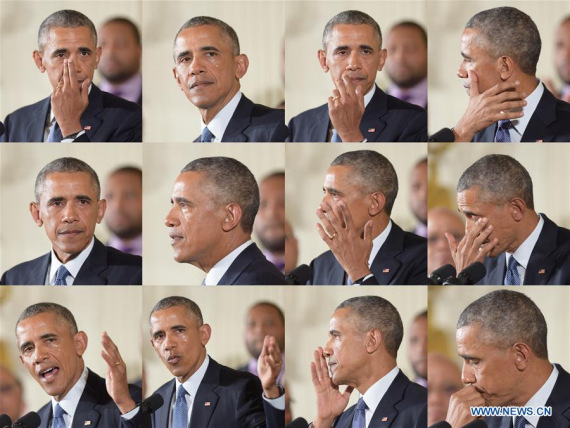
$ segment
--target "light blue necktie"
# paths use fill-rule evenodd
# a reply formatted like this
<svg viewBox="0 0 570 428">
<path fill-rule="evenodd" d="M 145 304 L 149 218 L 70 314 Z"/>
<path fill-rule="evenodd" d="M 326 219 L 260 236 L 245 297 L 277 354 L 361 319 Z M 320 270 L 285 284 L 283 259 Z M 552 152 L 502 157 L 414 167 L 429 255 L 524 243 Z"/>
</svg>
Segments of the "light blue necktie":
<svg viewBox="0 0 570 428">
<path fill-rule="evenodd" d="M 56 404 L 52 426 L 52 428 L 66 428 L 65 422 L 63 418 L 63 415 L 67 413 L 63 410 L 59 404 Z"/>
<path fill-rule="evenodd" d="M 510 133 L 509 135 L 509 130 L 512 126 L 512 124 L 510 120 L 500 120 L 498 123 L 498 127 L 495 136 L 495 142 L 511 142 Z"/>
<path fill-rule="evenodd" d="M 207 126 L 202 130 L 200 141 L 200 142 L 211 143 L 214 138 L 215 138 L 214 134 L 209 130 Z"/>
<path fill-rule="evenodd" d="M 54 119 L 49 131 L 48 140 L 48 142 L 56 142 L 60 143 L 63 139 L 63 134 L 62 136 L 61 130 L 57 123 Z"/>
<path fill-rule="evenodd" d="M 526 419 L 522 416 L 517 416 L 515 419 L 515 424 L 514 428 L 525 428 L 526 426 Z"/>
<path fill-rule="evenodd" d="M 338 133 L 335 129 L 333 129 L 333 133 L 332 135 L 331 142 L 336 143 L 341 143 L 342 141 Z"/>
<path fill-rule="evenodd" d="M 173 413 L 173 421 L 172 428 L 188 428 L 188 407 L 186 399 L 187 392 L 181 384 L 178 389 L 176 402 L 175 403 Z"/>
<path fill-rule="evenodd" d="M 57 269 L 56 273 L 54 285 L 62 286 L 66 286 L 67 284 L 66 279 L 70 274 L 69 272 L 64 265 L 62 265 Z"/>
<path fill-rule="evenodd" d="M 505 277 L 504 285 L 521 285 L 520 277 L 517 268 L 519 264 L 512 254 L 509 258 L 508 263 L 507 269 Z"/>
<path fill-rule="evenodd" d="M 352 428 L 366 428 L 366 423 L 365 412 L 368 407 L 361 396 L 357 404 L 354 412 L 352 424 Z"/>
</svg>

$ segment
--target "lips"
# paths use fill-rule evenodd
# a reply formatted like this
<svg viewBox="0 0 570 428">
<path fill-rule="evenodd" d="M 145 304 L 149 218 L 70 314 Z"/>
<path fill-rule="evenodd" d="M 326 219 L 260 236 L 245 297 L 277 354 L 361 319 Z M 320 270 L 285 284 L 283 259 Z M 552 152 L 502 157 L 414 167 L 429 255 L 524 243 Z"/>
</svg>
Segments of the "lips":
<svg viewBox="0 0 570 428">
<path fill-rule="evenodd" d="M 38 373 L 39 378 L 46 382 L 50 382 L 54 380 L 57 375 L 59 371 L 59 367 L 48 367 L 50 368 L 41 369 Z"/>
<path fill-rule="evenodd" d="M 189 84 L 189 89 L 192 90 L 198 90 L 210 85 L 214 83 L 213 82 L 207 81 L 197 81 L 199 82 L 195 82 L 190 85 Z"/>
<path fill-rule="evenodd" d="M 168 234 L 171 240 L 171 245 L 173 245 L 177 243 L 179 241 L 183 239 L 183 236 L 179 234 L 173 233 L 172 232 Z"/>
<path fill-rule="evenodd" d="M 82 234 L 83 232 L 82 230 L 78 230 L 73 229 L 69 230 L 64 230 L 59 232 L 59 235 L 72 237 L 75 236 Z"/>
<path fill-rule="evenodd" d="M 167 360 L 168 364 L 173 365 L 175 365 L 179 363 L 181 359 L 181 356 L 177 355 L 172 355 L 167 358 Z"/>
</svg>

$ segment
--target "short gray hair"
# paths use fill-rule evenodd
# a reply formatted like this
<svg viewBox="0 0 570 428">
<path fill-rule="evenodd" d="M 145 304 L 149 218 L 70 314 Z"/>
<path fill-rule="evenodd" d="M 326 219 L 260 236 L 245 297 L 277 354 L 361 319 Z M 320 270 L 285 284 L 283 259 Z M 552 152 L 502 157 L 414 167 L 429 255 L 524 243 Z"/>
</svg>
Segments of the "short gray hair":
<svg viewBox="0 0 570 428">
<path fill-rule="evenodd" d="M 180 33 L 181 32 L 188 28 L 203 26 L 208 25 L 214 26 L 218 28 L 222 33 L 229 41 L 231 45 L 232 51 L 234 56 L 240 55 L 240 46 L 238 37 L 234 29 L 229 25 L 223 21 L 219 20 L 219 19 L 207 16 L 198 16 L 191 19 L 184 23 L 177 33 L 174 40 L 174 45 Z"/>
<path fill-rule="evenodd" d="M 473 302 L 463 310 L 459 318 L 456 329 L 474 325 L 480 327 L 480 335 L 486 342 L 505 349 L 517 342 L 523 342 L 529 345 L 535 355 L 540 358 L 548 359 L 547 340 L 547 326 L 546 321 L 542 313 L 535 303 L 527 296 L 521 293 L 509 290 L 498 290 L 487 294 Z"/>
<path fill-rule="evenodd" d="M 54 173 L 78 173 L 80 172 L 88 174 L 90 176 L 97 194 L 97 200 L 100 200 L 100 190 L 101 188 L 98 176 L 94 170 L 85 162 L 79 159 L 71 157 L 62 157 L 54 160 L 45 166 L 38 174 L 35 183 L 35 194 L 36 202 L 39 202 L 44 183 L 48 175 Z"/>
<path fill-rule="evenodd" d="M 541 49 L 541 39 L 536 25 L 528 15 L 513 7 L 499 7 L 479 12 L 468 21 L 465 28 L 472 28 L 479 29 L 485 41 L 485 46 L 489 55 L 495 60 L 503 55 L 511 57 L 525 74 L 535 75 Z"/>
<path fill-rule="evenodd" d="M 197 159 L 187 164 L 181 171 L 181 173 L 190 172 L 199 172 L 204 174 L 206 179 L 214 190 L 214 199 L 219 205 L 223 205 L 231 203 L 236 203 L 241 207 L 242 213 L 242 218 L 240 224 L 244 232 L 251 233 L 253 229 L 254 220 L 259 208 L 260 200 L 259 189 L 255 178 L 249 169 L 243 164 L 235 159 L 226 157 L 209 157 Z"/>
<path fill-rule="evenodd" d="M 200 309 L 198 305 L 193 301 L 185 297 L 179 296 L 170 296 L 162 299 L 154 305 L 149 316 L 149 321 L 152 316 L 155 312 L 163 310 L 174 307 L 181 307 L 185 308 L 187 312 L 190 316 L 194 317 L 199 327 L 203 325 L 203 317 Z"/>
<path fill-rule="evenodd" d="M 326 50 L 330 35 L 336 25 L 370 25 L 373 29 L 378 40 L 379 50 L 382 46 L 382 33 L 379 24 L 369 15 L 363 12 L 355 10 L 347 10 L 336 15 L 328 21 L 323 32 L 322 41 L 323 50 Z"/>
<path fill-rule="evenodd" d="M 403 338 L 403 324 L 399 313 L 395 307 L 387 300 L 378 296 L 361 296 L 348 299 L 338 305 L 336 309 L 347 308 L 358 320 L 360 330 L 363 334 L 373 329 L 377 329 L 381 332 L 382 338 L 385 348 L 389 355 L 395 358 Z"/>
<path fill-rule="evenodd" d="M 46 18 L 40 26 L 38 33 L 38 49 L 42 51 L 47 39 L 49 31 L 54 28 L 72 28 L 85 27 L 89 28 L 95 46 L 97 46 L 97 34 L 96 29 L 92 21 L 86 16 L 78 11 L 65 9 L 53 13 Z"/>
<path fill-rule="evenodd" d="M 358 150 L 345 153 L 340 155 L 334 159 L 330 166 L 346 166 L 352 168 L 351 175 L 364 193 L 370 193 L 379 192 L 383 194 L 386 200 L 384 209 L 390 215 L 398 192 L 398 180 L 396 172 L 393 166 L 388 159 L 379 153 L 371 150 Z"/>
<path fill-rule="evenodd" d="M 52 313 L 59 317 L 67 324 L 69 332 L 73 337 L 78 331 L 78 329 L 76 321 L 72 313 L 65 307 L 56 303 L 48 302 L 40 302 L 27 307 L 19 316 L 16 325 L 16 330 L 19 324 L 19 323 L 27 319 L 43 313 Z"/>
<path fill-rule="evenodd" d="M 533 187 L 532 180 L 527 170 L 515 159 L 507 155 L 497 154 L 491 154 L 483 157 L 470 166 L 461 176 L 457 185 L 457 193 L 473 188 L 479 187 L 481 190 L 483 201 L 495 203 L 505 203 L 516 197 L 520 197 L 529 209 L 534 209 L 533 192 Z"/>
</svg>

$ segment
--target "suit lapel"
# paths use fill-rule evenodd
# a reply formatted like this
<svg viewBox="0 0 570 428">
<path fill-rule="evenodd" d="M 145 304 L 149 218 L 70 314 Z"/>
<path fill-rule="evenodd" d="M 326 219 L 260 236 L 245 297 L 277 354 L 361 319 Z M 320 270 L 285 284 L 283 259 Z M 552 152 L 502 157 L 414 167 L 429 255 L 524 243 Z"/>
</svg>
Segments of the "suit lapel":
<svg viewBox="0 0 570 428">
<path fill-rule="evenodd" d="M 403 246 L 404 234 L 401 228 L 392 221 L 392 228 L 387 238 L 372 263 L 371 270 L 380 285 L 388 285 L 392 280 L 401 266 L 403 264 L 395 257 L 403 251 Z"/>
<path fill-rule="evenodd" d="M 201 383 L 197 391 L 192 408 L 190 424 L 191 428 L 204 428 L 208 427 L 211 418 L 219 401 L 219 397 L 215 390 L 220 383 L 220 365 L 211 358 L 207 370 Z"/>
<path fill-rule="evenodd" d="M 51 262 L 51 252 L 41 257 L 36 269 L 35 267 L 31 273 L 30 271 L 31 280 L 31 284 L 40 285 L 46 285 L 46 280 L 50 266 Z"/>
<path fill-rule="evenodd" d="M 315 119 L 310 128 L 308 137 L 307 141 L 320 142 L 328 142 L 328 132 L 330 124 L 330 119 L 328 111 L 328 104 L 326 104 L 318 108 L 317 110 Z"/>
<path fill-rule="evenodd" d="M 535 142 L 540 140 L 548 142 L 553 140 L 553 135 L 549 134 L 547 129 L 556 119 L 556 101 L 553 95 L 549 92 L 547 88 L 543 86 L 544 90 L 543 94 L 529 122 L 520 141 Z"/>
<path fill-rule="evenodd" d="M 406 386 L 409 381 L 403 373 L 399 371 L 396 377 L 384 395 L 375 411 L 368 428 L 389 428 L 398 415 L 398 409 L 394 406 L 403 399 Z"/>
<path fill-rule="evenodd" d="M 80 269 L 77 276 L 74 281 L 74 285 L 107 285 L 108 281 L 106 277 L 102 276 L 101 272 L 107 268 L 107 248 L 96 238 L 91 252 Z"/>
<path fill-rule="evenodd" d="M 255 242 L 247 247 L 242 251 L 229 267 L 222 277 L 218 283 L 220 285 L 231 285 L 235 284 L 237 279 L 242 272 L 255 260 L 260 256 L 264 257 L 263 255 L 257 247 Z"/>
<path fill-rule="evenodd" d="M 40 424 L 38 428 L 50 428 L 52 416 L 52 410 L 51 401 L 45 405 L 41 408 L 37 412 L 40 417 Z"/>
<path fill-rule="evenodd" d="M 247 142 L 248 138 L 243 132 L 251 123 L 251 117 L 254 103 L 242 94 L 242 96 L 231 119 L 230 120 L 222 138 L 222 142 Z"/>
<path fill-rule="evenodd" d="M 171 405 L 173 398 L 175 387 L 175 380 L 173 379 L 165 385 L 160 388 L 157 392 L 162 396 L 164 400 L 164 404 L 156 410 L 153 416 L 153 420 L 156 422 L 152 425 L 155 427 L 168 427 L 169 419 L 170 415 Z"/>
<path fill-rule="evenodd" d="M 43 120 L 29 120 L 26 126 L 26 141 L 43 142 L 46 122 L 50 111 L 51 103 L 50 104 L 51 97 L 48 97 L 36 105 L 31 117 L 38 118 L 43 118 Z"/>
<path fill-rule="evenodd" d="M 481 281 L 476 284 L 481 285 L 503 285 L 506 268 L 506 256 L 504 252 L 498 256 L 494 258 L 487 257 L 484 262 L 487 272 L 485 276 Z"/>
<path fill-rule="evenodd" d="M 493 124 L 481 131 L 476 134 L 475 135 L 473 141 L 476 142 L 494 142 L 495 135 L 496 133 L 497 123 L 493 123 Z"/>
<path fill-rule="evenodd" d="M 99 395 L 97 378 L 95 374 L 90 371 L 89 372 L 85 388 L 76 409 L 71 428 L 97 427 L 101 414 L 97 408 L 97 404 Z"/>
<path fill-rule="evenodd" d="M 80 119 L 81 124 L 86 133 L 91 139 L 103 122 L 96 116 L 104 110 L 103 101 L 103 93 L 97 86 L 93 84 L 89 96 L 89 103 L 86 109 Z"/>
<path fill-rule="evenodd" d="M 331 254 L 334 260 L 329 270 L 327 275 L 328 279 L 324 284 L 340 284 L 344 285 L 345 283 L 346 273 L 342 267 L 338 262 L 335 257 Z"/>
<path fill-rule="evenodd" d="M 548 257 L 556 248 L 557 230 L 557 226 L 543 214 L 541 214 L 544 220 L 544 225 L 530 257 L 525 274 L 524 285 L 546 285 L 554 270 L 555 261 Z"/>
<path fill-rule="evenodd" d="M 551 394 L 546 403 L 546 406 L 552 406 L 552 416 L 548 417 L 540 417 L 537 428 L 543 428 L 570 426 L 570 375 L 558 364 L 556 364 L 559 374 Z"/>
<path fill-rule="evenodd" d="M 387 95 L 376 86 L 374 95 L 366 108 L 360 124 L 360 130 L 362 134 L 367 140 L 369 142 L 378 141 L 380 135 L 387 125 L 385 121 L 381 119 L 388 111 L 387 104 Z"/>
</svg>

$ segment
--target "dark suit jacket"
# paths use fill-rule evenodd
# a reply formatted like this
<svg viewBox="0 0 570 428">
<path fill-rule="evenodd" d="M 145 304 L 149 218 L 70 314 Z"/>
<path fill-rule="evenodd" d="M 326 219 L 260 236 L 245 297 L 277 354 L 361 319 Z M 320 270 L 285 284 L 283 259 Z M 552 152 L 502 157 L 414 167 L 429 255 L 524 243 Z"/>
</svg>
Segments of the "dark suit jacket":
<svg viewBox="0 0 570 428">
<path fill-rule="evenodd" d="M 242 94 L 240 101 L 223 135 L 222 142 L 283 142 L 287 139 L 289 132 L 285 124 L 284 110 L 278 109 L 273 109 L 259 104 L 255 104 Z M 194 142 L 200 142 L 199 136 Z"/>
<path fill-rule="evenodd" d="M 384 93 L 380 88 L 376 87 L 375 93 L 366 108 L 360 124 L 360 130 L 363 136 L 370 142 L 427 142 L 427 115 L 425 110 L 415 105 L 400 100 Z M 289 128 L 292 142 L 326 142 L 330 125 L 330 121 L 327 103 L 319 107 L 306 111 L 293 118 L 289 123 Z"/>
<path fill-rule="evenodd" d="M 543 214 L 541 214 L 544 220 L 543 228 L 531 255 L 526 271 L 523 285 L 570 285 L 570 230 L 558 226 Z M 506 269 L 506 254 L 503 253 L 494 258 L 487 257 L 484 262 L 487 272 L 485 276 L 477 285 L 503 285 Z"/>
<path fill-rule="evenodd" d="M 73 285 L 142 285 L 142 258 L 119 251 L 111 247 L 106 247 L 95 237 L 95 242 L 92 250 L 79 271 Z M 30 261 L 22 263 L 10 269 L 3 274 L 0 283 L 7 285 L 44 285 L 51 260 L 51 252 Z"/>
<path fill-rule="evenodd" d="M 521 138 L 521 142 L 536 142 L 539 140 L 546 142 L 570 142 L 570 104 L 555 98 L 544 86 L 544 92 L 531 119 Z M 497 123 L 494 124 L 479 132 L 474 137 L 473 142 L 493 142 L 496 133 Z"/>
<path fill-rule="evenodd" d="M 219 364 L 210 357 L 209 365 L 195 397 L 190 420 L 190 428 L 284 428 L 284 411 L 276 409 L 262 399 L 262 392 L 260 380 L 250 373 L 240 372 Z M 156 392 L 162 396 L 164 404 L 151 415 L 152 428 L 168 428 L 169 418 L 172 400 L 175 393 L 175 381 L 174 379 L 159 388 Z M 143 421 L 140 412 L 124 425 L 130 427 L 139 427 Z M 279 425 L 273 425 L 276 421 Z"/>
<path fill-rule="evenodd" d="M 271 262 L 269 262 L 254 242 L 246 248 L 234 261 L 219 281 L 218 285 L 287 285 L 284 276 Z"/>
<path fill-rule="evenodd" d="M 556 364 L 559 374 L 553 390 L 545 405 L 552 407 L 552 416 L 544 416 L 540 417 L 537 428 L 566 428 L 570 427 L 570 374 L 563 369 L 560 365 Z M 487 417 L 484 419 L 487 424 L 488 428 L 512 428 L 512 417 Z"/>
<path fill-rule="evenodd" d="M 427 425 L 427 390 L 423 387 L 412 382 L 400 371 L 384 395 L 374 413 L 368 428 L 425 428 Z M 344 411 L 334 423 L 333 428 L 351 428 L 354 414 L 355 405 Z"/>
<path fill-rule="evenodd" d="M 405 231 L 392 221 L 392 228 L 385 242 L 374 259 L 370 269 L 375 276 L 369 280 L 365 281 L 362 285 L 425 285 L 427 281 L 427 239 Z M 333 253 L 329 250 L 318 257 L 311 262 L 311 267 L 313 271 L 313 280 L 308 284 L 317 285 L 343 285 L 346 273 L 335 257 Z"/>
<path fill-rule="evenodd" d="M 93 428 L 119 428 L 121 425 L 121 412 L 108 394 L 106 389 L 105 380 L 93 372 L 89 370 L 86 386 L 81 397 L 72 422 L 72 428 L 84 428 L 87 426 Z M 50 428 L 52 423 L 52 408 L 51 401 L 38 411 L 41 421 L 39 428 Z M 129 385 L 131 396 L 135 402 L 140 402 L 142 397 L 142 392 L 140 388 L 133 385 Z"/>
<path fill-rule="evenodd" d="M 84 134 L 74 141 L 78 142 L 142 142 L 142 108 L 136 104 L 102 91 L 93 84 L 89 96 L 89 103 L 80 120 L 83 128 L 90 127 Z M 19 109 L 7 116 L 5 124 L 7 132 L 0 138 L 1 142 L 43 142 L 46 119 L 49 115 L 51 106 L 50 97 L 36 103 Z"/>
</svg>

